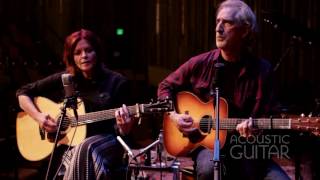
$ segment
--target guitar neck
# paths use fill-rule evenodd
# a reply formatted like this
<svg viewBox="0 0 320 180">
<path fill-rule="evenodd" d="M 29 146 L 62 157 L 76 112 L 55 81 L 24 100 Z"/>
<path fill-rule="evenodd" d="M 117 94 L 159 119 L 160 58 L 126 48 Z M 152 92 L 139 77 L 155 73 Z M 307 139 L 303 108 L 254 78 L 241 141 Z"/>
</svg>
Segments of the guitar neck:
<svg viewBox="0 0 320 180">
<path fill-rule="evenodd" d="M 275 118 L 277 119 L 269 118 L 261 118 L 257 119 L 252 119 L 254 127 L 256 127 L 260 129 L 291 129 L 291 120 L 293 119 L 281 119 Z M 220 129 L 227 130 L 232 130 L 236 129 L 236 126 L 242 122 L 249 119 L 229 118 L 221 118 L 220 121 Z M 211 119 L 202 119 L 200 122 L 200 128 L 205 128 L 209 126 L 215 129 L 216 125 L 216 121 Z"/>
<path fill-rule="evenodd" d="M 115 117 L 115 111 L 119 108 L 114 108 L 116 109 L 111 109 L 99 111 L 87 113 L 83 115 L 79 115 L 77 121 L 75 117 L 72 117 L 71 119 L 71 126 L 73 127 L 86 124 L 98 122 L 108 120 L 114 119 Z M 139 110 L 139 106 L 135 105 L 133 106 L 127 106 L 128 110 L 130 115 L 135 115 Z"/>
</svg>

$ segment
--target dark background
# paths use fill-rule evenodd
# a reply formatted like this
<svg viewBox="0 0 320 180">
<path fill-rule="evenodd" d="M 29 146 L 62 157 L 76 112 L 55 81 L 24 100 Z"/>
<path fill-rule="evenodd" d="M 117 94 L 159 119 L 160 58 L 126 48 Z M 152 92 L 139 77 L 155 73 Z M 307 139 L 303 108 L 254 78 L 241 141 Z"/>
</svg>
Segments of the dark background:
<svg viewBox="0 0 320 180">
<path fill-rule="evenodd" d="M 61 61 L 64 39 L 68 34 L 81 28 L 87 28 L 97 33 L 101 38 L 105 46 L 106 60 L 108 67 L 123 74 L 129 78 L 132 86 L 132 102 L 145 102 L 156 97 L 157 84 L 169 73 L 192 56 L 209 50 L 214 47 L 215 12 L 220 0 L 61 0 L 0 0 L 0 143 L 4 150 L 9 149 L 12 156 L 19 156 L 15 149 L 15 123 L 16 113 L 20 111 L 15 96 L 16 89 L 25 84 L 36 80 L 54 72 L 62 70 L 64 66 Z M 279 101 L 279 106 L 290 114 L 295 114 L 317 112 L 320 97 L 319 90 L 320 68 L 319 51 L 320 14 L 316 12 L 320 7 L 320 0 L 245 0 L 256 13 L 260 31 L 256 46 L 257 53 L 269 60 L 274 67 L 276 93 Z M 116 35 L 116 28 L 124 28 L 124 36 Z M 144 127 L 149 127 L 148 121 Z"/>
</svg>

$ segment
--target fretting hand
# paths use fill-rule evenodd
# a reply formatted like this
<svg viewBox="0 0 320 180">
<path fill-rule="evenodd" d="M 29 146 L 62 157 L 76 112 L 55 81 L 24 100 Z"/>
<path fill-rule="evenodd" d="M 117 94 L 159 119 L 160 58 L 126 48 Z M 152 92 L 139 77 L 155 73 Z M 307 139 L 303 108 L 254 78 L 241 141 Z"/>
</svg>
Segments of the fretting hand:
<svg viewBox="0 0 320 180">
<path fill-rule="evenodd" d="M 115 116 L 117 125 L 119 128 L 120 133 L 121 135 L 125 135 L 129 133 L 131 131 L 133 123 L 134 123 L 133 118 L 134 117 L 131 117 L 127 108 L 126 105 L 123 104 L 119 109 L 115 111 Z"/>
<path fill-rule="evenodd" d="M 254 131 L 252 118 L 249 118 L 249 119 L 242 122 L 236 126 L 236 130 L 240 133 L 240 136 L 246 137 L 246 138 L 250 136 L 252 136 Z"/>
</svg>

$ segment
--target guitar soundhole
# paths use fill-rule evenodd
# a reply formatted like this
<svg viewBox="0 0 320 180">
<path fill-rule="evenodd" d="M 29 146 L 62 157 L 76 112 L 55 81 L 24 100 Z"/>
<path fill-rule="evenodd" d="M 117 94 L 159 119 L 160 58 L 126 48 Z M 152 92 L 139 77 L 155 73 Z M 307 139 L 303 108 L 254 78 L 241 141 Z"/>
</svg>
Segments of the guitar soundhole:
<svg viewBox="0 0 320 180">
<path fill-rule="evenodd" d="M 208 115 L 203 116 L 200 120 L 199 125 L 199 127 L 200 131 L 204 133 L 210 133 L 211 130 L 213 126 L 212 117 Z"/>
</svg>

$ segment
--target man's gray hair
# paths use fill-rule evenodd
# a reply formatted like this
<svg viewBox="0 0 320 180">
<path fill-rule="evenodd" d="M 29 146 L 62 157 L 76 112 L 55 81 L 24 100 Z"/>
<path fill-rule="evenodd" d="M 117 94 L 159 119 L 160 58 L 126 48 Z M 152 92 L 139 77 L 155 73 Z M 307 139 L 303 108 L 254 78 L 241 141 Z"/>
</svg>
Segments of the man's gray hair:
<svg viewBox="0 0 320 180">
<path fill-rule="evenodd" d="M 248 26 L 251 32 L 250 34 L 253 33 L 253 34 L 257 32 L 258 31 L 256 17 L 252 10 L 247 4 L 240 0 L 226 0 L 219 5 L 217 12 L 217 15 L 221 10 L 222 9 L 227 8 L 231 8 L 235 10 L 236 11 L 235 18 L 236 23 L 238 23 L 241 25 L 243 25 Z"/>
</svg>

